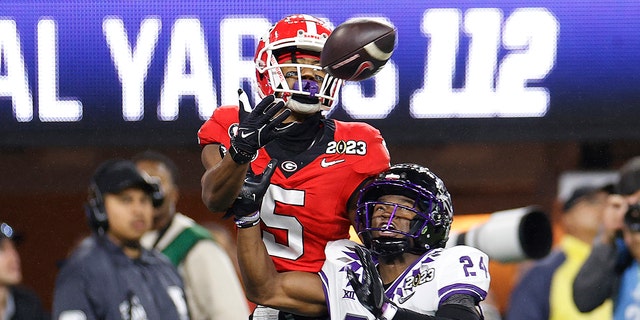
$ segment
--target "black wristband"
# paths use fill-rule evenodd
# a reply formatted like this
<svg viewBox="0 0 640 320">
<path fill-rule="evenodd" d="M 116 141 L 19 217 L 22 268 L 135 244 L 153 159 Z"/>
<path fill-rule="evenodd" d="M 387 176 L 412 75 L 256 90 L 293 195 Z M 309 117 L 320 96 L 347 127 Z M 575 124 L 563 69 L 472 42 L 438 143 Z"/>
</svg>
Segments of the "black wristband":
<svg viewBox="0 0 640 320">
<path fill-rule="evenodd" d="M 253 160 L 254 156 L 255 157 L 256 153 L 250 154 L 236 148 L 232 143 L 229 149 L 229 153 L 233 161 L 237 163 L 238 164 L 244 164 L 248 163 Z"/>
</svg>

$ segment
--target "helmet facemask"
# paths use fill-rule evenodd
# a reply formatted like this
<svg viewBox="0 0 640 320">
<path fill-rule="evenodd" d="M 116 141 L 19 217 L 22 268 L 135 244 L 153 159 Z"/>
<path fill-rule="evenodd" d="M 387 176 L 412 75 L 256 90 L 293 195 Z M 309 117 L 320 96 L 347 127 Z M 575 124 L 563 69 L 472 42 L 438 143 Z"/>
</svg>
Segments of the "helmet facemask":
<svg viewBox="0 0 640 320">
<path fill-rule="evenodd" d="M 328 74 L 316 79 L 303 79 L 303 69 L 310 69 L 316 71 L 323 71 L 319 65 L 301 63 L 297 60 L 307 58 L 320 59 L 320 53 L 326 40 L 331 32 L 321 21 L 309 16 L 299 15 L 286 18 L 275 24 L 269 34 L 261 39 L 256 52 L 256 71 L 261 97 L 274 93 L 286 102 L 286 106 L 296 112 L 308 114 L 329 110 L 337 100 L 337 96 L 343 81 Z M 289 85 L 285 72 L 282 68 L 292 68 L 297 78 L 293 85 Z"/>
<path fill-rule="evenodd" d="M 380 257 L 391 259 L 406 252 L 420 255 L 429 250 L 445 246 L 450 228 L 452 212 L 449 195 L 439 178 L 414 171 L 401 177 L 395 173 L 389 174 L 390 170 L 380 178 L 375 180 L 361 191 L 356 212 L 356 230 L 361 237 L 365 245 Z M 399 230 L 394 227 L 394 219 L 399 208 L 413 212 L 415 216 L 410 220 L 408 231 Z M 413 206 L 409 207 L 387 202 L 383 202 L 379 200 L 382 195 L 400 195 L 414 200 Z M 387 212 L 391 212 L 386 222 L 378 226 L 374 226 L 373 216 L 376 205 L 384 205 L 388 207 Z M 396 237 L 374 235 L 374 232 L 389 232 L 402 235 L 401 239 Z M 427 190 L 423 184 L 427 183 L 434 192 Z M 414 175 L 411 180 L 405 176 Z M 419 180 L 419 184 L 411 182 Z M 417 172 L 419 179 L 415 177 Z"/>
<path fill-rule="evenodd" d="M 411 208 L 395 203 L 380 201 L 371 201 L 364 204 L 365 216 L 365 230 L 366 238 L 370 241 L 372 250 L 380 256 L 392 258 L 405 252 L 410 252 L 420 231 L 426 228 L 430 222 L 415 206 Z M 386 222 L 377 227 L 373 226 L 373 217 L 374 211 L 377 205 L 384 205 L 392 209 Z M 409 231 L 404 231 L 398 228 L 398 219 L 402 219 L 395 215 L 400 208 L 417 214 L 409 221 Z M 374 237 L 374 232 L 387 232 L 401 235 L 401 238 L 390 236 L 380 235 Z"/>
</svg>

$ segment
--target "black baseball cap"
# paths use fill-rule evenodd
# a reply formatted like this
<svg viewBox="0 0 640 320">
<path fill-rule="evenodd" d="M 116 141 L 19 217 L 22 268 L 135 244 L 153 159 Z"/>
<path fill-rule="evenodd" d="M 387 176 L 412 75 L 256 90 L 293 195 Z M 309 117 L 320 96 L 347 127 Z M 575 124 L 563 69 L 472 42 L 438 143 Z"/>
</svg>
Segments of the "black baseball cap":
<svg viewBox="0 0 640 320">
<path fill-rule="evenodd" d="M 146 179 L 133 162 L 129 160 L 115 159 L 106 161 L 97 168 L 93 176 L 92 180 L 98 190 L 102 193 L 106 193 L 117 194 L 128 188 L 138 188 L 152 195 L 156 191 L 156 187 L 152 185 L 152 183 Z"/>
<path fill-rule="evenodd" d="M 605 192 L 610 193 L 608 189 L 610 186 L 599 187 L 593 186 L 582 186 L 584 187 L 579 187 L 574 190 L 567 200 L 563 203 L 563 211 L 565 212 L 569 210 L 582 200 L 585 200 L 594 195 L 600 192 Z"/>
</svg>

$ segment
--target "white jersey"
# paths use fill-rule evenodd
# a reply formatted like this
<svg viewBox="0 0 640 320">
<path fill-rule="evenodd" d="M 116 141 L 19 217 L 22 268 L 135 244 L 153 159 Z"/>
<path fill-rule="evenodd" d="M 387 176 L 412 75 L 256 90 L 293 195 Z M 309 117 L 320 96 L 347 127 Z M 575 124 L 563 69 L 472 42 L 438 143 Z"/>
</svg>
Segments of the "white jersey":
<svg viewBox="0 0 640 320">
<path fill-rule="evenodd" d="M 472 296 L 478 301 L 484 300 L 489 288 L 490 280 L 488 255 L 475 248 L 466 246 L 457 246 L 445 249 L 438 248 L 425 253 L 397 278 L 385 291 L 387 297 L 400 307 L 422 314 L 434 316 L 441 302 L 455 294 L 464 294 Z M 361 280 L 362 274 L 362 266 L 353 248 L 359 244 L 349 240 L 339 240 L 328 243 L 325 250 L 326 260 L 320 273 L 324 288 L 331 320 L 360 320 L 368 319 L 375 320 L 374 316 L 359 302 L 348 280 L 346 269 L 350 268 L 356 272 Z"/>
</svg>

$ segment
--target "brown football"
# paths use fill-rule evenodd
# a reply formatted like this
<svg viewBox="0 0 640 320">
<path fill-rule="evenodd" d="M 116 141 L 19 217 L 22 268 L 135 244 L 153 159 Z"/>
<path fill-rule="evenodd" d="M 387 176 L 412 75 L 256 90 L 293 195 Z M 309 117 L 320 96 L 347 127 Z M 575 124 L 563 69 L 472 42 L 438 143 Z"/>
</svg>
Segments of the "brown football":
<svg viewBox="0 0 640 320">
<path fill-rule="evenodd" d="M 359 81 L 372 77 L 385 65 L 390 58 L 395 48 L 396 36 L 396 30 L 393 25 L 366 18 L 359 18 L 346 21 L 338 26 L 331 34 L 325 44 L 321 53 L 321 65 L 328 73 L 337 78 L 352 81 Z"/>
</svg>

